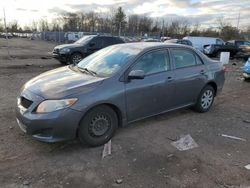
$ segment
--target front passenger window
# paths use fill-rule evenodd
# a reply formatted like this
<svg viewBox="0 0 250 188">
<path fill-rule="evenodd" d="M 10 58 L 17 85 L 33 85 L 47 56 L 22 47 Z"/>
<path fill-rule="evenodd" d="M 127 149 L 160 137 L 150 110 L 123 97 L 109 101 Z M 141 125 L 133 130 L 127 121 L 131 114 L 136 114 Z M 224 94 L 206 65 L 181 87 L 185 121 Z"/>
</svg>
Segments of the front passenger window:
<svg viewBox="0 0 250 188">
<path fill-rule="evenodd" d="M 166 50 L 161 50 L 159 51 L 149 52 L 141 57 L 136 64 L 132 69 L 133 70 L 143 70 L 146 76 L 147 75 L 157 73 L 165 71 L 170 70 L 170 64 L 168 54 Z"/>
</svg>

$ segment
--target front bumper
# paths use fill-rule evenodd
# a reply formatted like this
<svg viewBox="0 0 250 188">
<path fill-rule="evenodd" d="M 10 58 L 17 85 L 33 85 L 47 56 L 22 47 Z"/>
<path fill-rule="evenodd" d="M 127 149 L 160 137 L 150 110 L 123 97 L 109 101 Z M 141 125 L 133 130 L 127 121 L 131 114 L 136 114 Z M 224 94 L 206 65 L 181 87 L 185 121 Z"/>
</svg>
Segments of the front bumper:
<svg viewBox="0 0 250 188">
<path fill-rule="evenodd" d="M 16 110 L 16 114 L 17 122 L 22 131 L 30 135 L 37 140 L 45 142 L 55 142 L 73 139 L 77 136 L 76 135 L 79 123 L 82 117 L 82 113 L 78 111 L 68 108 L 48 113 L 43 113 L 39 114 L 34 112 L 34 110 L 41 101 L 35 101 L 31 98 L 30 100 L 34 101 L 30 107 L 26 109 L 17 104 Z"/>
<path fill-rule="evenodd" d="M 250 73 L 243 72 L 243 77 L 247 79 L 249 79 L 250 77 Z"/>
<path fill-rule="evenodd" d="M 55 53 L 53 51 L 52 56 L 52 57 L 62 62 L 68 62 L 69 60 L 69 54 L 65 54 Z"/>
</svg>

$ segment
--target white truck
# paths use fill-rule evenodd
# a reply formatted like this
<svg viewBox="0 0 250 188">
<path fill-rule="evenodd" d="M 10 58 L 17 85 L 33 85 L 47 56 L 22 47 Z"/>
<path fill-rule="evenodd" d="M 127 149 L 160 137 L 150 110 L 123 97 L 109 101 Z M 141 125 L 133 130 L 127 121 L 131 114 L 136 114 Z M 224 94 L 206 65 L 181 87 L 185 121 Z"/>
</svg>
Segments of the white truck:
<svg viewBox="0 0 250 188">
<path fill-rule="evenodd" d="M 182 39 L 188 40 L 192 42 L 194 48 L 198 49 L 199 51 L 203 52 L 204 48 L 204 46 L 208 45 L 215 44 L 223 45 L 225 43 L 222 39 L 218 38 L 208 37 L 192 36 L 187 36 Z"/>
</svg>

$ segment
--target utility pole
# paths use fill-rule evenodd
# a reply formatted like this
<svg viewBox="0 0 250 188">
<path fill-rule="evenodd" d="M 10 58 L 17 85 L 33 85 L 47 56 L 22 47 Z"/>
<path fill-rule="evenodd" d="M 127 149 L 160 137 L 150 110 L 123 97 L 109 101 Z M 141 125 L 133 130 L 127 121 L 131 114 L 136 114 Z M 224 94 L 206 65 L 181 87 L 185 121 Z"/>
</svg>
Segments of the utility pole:
<svg viewBox="0 0 250 188">
<path fill-rule="evenodd" d="M 239 11 L 237 24 L 237 29 L 239 29 L 240 17 L 240 11 Z"/>
<path fill-rule="evenodd" d="M 6 20 L 5 12 L 5 8 L 3 8 L 4 19 L 5 33 L 6 37 L 5 35 L 6 38 L 7 46 L 8 55 L 10 59 L 9 47 L 8 34 Z"/>
</svg>

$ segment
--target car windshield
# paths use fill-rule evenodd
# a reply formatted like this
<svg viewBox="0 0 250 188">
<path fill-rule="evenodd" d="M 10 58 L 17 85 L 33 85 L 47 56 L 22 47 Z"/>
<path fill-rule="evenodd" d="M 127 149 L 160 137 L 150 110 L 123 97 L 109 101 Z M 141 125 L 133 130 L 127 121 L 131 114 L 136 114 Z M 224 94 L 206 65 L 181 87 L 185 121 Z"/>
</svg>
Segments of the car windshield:
<svg viewBox="0 0 250 188">
<path fill-rule="evenodd" d="M 94 36 L 94 35 L 90 36 L 84 36 L 75 42 L 77 44 L 85 44 L 91 40 Z"/>
<path fill-rule="evenodd" d="M 78 63 L 77 67 L 81 70 L 87 70 L 91 72 L 94 72 L 96 76 L 104 77 L 108 77 L 114 74 L 121 69 L 121 67 L 125 64 L 131 59 L 135 57 L 140 51 L 140 49 L 132 47 L 127 47 L 127 48 L 122 45 L 115 45 L 103 49 L 85 58 L 81 61 Z"/>
</svg>

